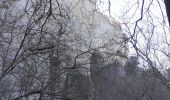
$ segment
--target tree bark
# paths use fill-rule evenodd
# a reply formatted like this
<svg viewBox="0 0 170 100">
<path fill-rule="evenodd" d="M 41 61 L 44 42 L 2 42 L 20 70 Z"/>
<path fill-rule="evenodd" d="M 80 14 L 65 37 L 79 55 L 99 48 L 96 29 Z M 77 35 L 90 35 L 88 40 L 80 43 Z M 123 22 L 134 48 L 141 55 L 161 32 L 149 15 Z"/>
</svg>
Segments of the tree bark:
<svg viewBox="0 0 170 100">
<path fill-rule="evenodd" d="M 164 0 L 166 9 L 167 14 L 168 18 L 169 26 L 170 24 L 170 0 Z"/>
</svg>

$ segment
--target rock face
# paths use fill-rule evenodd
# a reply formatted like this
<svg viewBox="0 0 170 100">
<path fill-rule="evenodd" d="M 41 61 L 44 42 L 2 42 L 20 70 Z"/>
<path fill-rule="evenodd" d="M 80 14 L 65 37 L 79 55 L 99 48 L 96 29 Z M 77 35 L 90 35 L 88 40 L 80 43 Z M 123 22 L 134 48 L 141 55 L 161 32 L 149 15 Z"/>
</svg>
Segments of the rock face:
<svg viewBox="0 0 170 100">
<path fill-rule="evenodd" d="M 62 8 L 64 9 L 63 14 L 68 15 L 68 19 L 61 18 L 61 23 L 64 27 L 61 27 L 61 31 L 58 29 L 60 33 L 65 32 L 62 36 L 60 41 L 64 41 L 64 47 L 60 46 L 60 52 L 61 57 L 59 60 L 60 64 L 54 64 L 54 66 L 51 66 L 50 75 L 50 80 L 53 80 L 50 89 L 52 93 L 63 91 L 63 98 L 67 100 L 71 99 L 80 100 L 105 100 L 103 99 L 110 100 L 114 100 L 112 93 L 117 93 L 113 90 L 115 89 L 115 85 L 113 85 L 117 79 L 118 74 L 123 75 L 123 64 L 126 62 L 128 50 L 127 49 L 127 45 L 124 39 L 125 38 L 121 30 L 119 23 L 114 20 L 108 19 L 110 18 L 97 11 L 96 6 L 96 0 L 57 0 Z M 58 78 L 57 71 L 61 72 L 63 66 L 69 68 L 75 67 L 75 69 L 71 70 L 66 70 L 65 76 Z M 92 58 L 96 56 L 95 53 L 96 51 L 102 55 L 95 58 L 99 59 L 97 62 Z M 51 100 L 55 100 L 55 96 L 51 96 Z M 56 83 L 64 83 L 62 85 Z M 91 86 L 91 89 L 86 87 Z M 58 87 L 60 89 L 54 89 Z M 53 27 L 57 28 L 55 25 Z M 51 30 L 53 30 L 50 25 Z M 76 67 L 79 67 L 77 70 Z M 92 93 L 95 92 L 95 94 Z M 91 57 L 91 62 L 90 60 Z"/>
<path fill-rule="evenodd" d="M 110 18 L 97 11 L 96 6 L 96 0 L 66 0 L 68 2 L 63 4 L 67 4 L 67 8 L 71 9 L 70 10 L 70 13 L 69 13 L 71 17 L 68 27 L 70 33 L 71 33 L 69 38 L 77 39 L 76 43 L 73 47 L 75 48 L 73 49 L 85 51 L 90 49 L 94 49 L 105 53 L 104 56 L 106 56 L 111 55 L 114 59 L 117 57 L 122 58 L 124 59 L 127 55 L 128 51 L 127 49 L 127 45 L 125 41 L 125 37 L 121 30 L 121 25 L 120 27 L 119 23 L 114 20 L 108 19 Z M 114 60 L 112 59 L 107 59 L 110 60 Z"/>
<path fill-rule="evenodd" d="M 89 86 L 91 85 L 90 82 L 89 77 L 85 75 L 84 75 L 77 70 L 71 70 L 73 71 L 69 71 L 67 74 L 65 85 L 64 89 L 63 89 L 65 93 L 64 94 L 63 98 L 67 100 L 72 99 L 70 98 L 74 98 L 74 100 L 90 100 L 92 96 L 91 97 L 90 91 L 91 87 Z"/>
<path fill-rule="evenodd" d="M 122 75 L 123 70 L 123 66 L 120 62 L 116 60 L 111 63 L 106 65 L 99 62 L 97 61 L 102 61 L 99 59 L 102 59 L 100 54 L 95 53 L 97 54 L 93 54 L 91 60 L 90 73 L 91 71 L 91 79 L 94 84 L 95 90 L 95 100 L 117 100 L 115 94 L 116 96 L 116 91 L 117 85 L 116 85 L 119 79 Z"/>
<path fill-rule="evenodd" d="M 83 53 L 83 52 L 88 51 L 93 54 L 86 53 L 82 55 L 78 59 L 76 63 L 77 63 L 77 67 L 81 67 L 90 68 L 90 72 L 88 69 L 88 74 L 86 75 L 90 75 L 90 77 L 94 86 L 94 98 L 90 98 L 93 100 L 116 100 L 116 98 L 111 94 L 116 94 L 115 89 L 114 91 L 115 87 L 113 84 L 117 84 L 116 81 L 118 79 L 117 76 L 121 76 L 120 77 L 124 75 L 123 68 L 123 64 L 126 62 L 128 50 L 127 49 L 127 45 L 125 41 L 125 37 L 122 32 L 119 23 L 114 20 L 109 19 L 108 17 L 97 11 L 96 6 L 96 0 L 63 0 L 63 5 L 70 10 L 69 14 L 71 15 L 70 20 L 68 23 L 68 27 L 70 35 L 68 35 L 68 38 L 74 41 L 76 43 L 74 45 L 70 44 L 70 45 L 73 50 L 72 56 Z M 74 91 L 74 90 L 71 85 L 67 86 L 68 90 L 69 91 Z M 75 72 L 73 71 L 69 71 L 68 74 L 70 76 L 74 76 Z M 70 94 L 69 97 L 75 96 L 77 94 Z M 80 72 L 85 73 L 85 71 L 81 71 L 84 69 L 80 69 Z M 74 85 L 74 81 L 73 83 L 69 83 Z M 81 82 L 78 84 L 82 84 Z M 89 92 L 91 91 L 90 89 Z M 69 89 L 70 86 L 70 90 Z"/>
<path fill-rule="evenodd" d="M 92 81 L 94 88 L 94 98 L 91 100 L 118 100 L 118 97 L 115 97 L 115 96 L 117 92 L 115 90 L 116 88 L 114 84 L 118 84 L 116 80 L 120 79 L 117 77 L 120 77 L 124 75 L 123 68 L 123 64 L 126 62 L 128 50 L 127 49 L 127 45 L 124 40 L 125 38 L 121 30 L 121 25 L 120 27 L 119 23 L 114 20 L 109 19 L 109 18 L 96 10 L 96 0 L 72 0 L 69 5 L 72 9 L 71 11 L 72 19 L 70 29 L 72 30 L 73 36 L 78 36 L 82 39 L 76 41 L 77 44 L 73 47 L 76 50 L 81 54 L 82 53 L 78 51 L 85 51 L 92 50 L 92 55 L 83 55 L 83 56 L 79 61 L 80 64 L 90 62 L 90 64 L 86 64 L 84 67 L 90 68 L 90 77 Z M 89 60 L 90 56 L 91 57 L 91 61 Z"/>
</svg>

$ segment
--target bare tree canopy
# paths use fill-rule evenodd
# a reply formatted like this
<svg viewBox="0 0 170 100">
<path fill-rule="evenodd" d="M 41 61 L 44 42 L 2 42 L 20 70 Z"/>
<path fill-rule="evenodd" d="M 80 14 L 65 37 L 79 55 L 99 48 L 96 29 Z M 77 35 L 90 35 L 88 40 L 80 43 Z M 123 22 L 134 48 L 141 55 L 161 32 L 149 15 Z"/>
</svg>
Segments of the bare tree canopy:
<svg viewBox="0 0 170 100">
<path fill-rule="evenodd" d="M 113 3 L 117 3 L 110 0 L 1 0 L 0 3 L 0 83 L 0 100 L 169 100 L 170 96 L 170 59 L 169 61 L 170 55 L 170 40 L 169 25 L 167 25 L 168 19 L 170 20 L 169 0 L 130 0 L 126 2 L 126 6 L 122 6 L 123 9 L 120 16 L 119 21 L 114 19 L 112 11 Z M 99 9 L 102 9 L 106 12 L 103 12 Z"/>
</svg>

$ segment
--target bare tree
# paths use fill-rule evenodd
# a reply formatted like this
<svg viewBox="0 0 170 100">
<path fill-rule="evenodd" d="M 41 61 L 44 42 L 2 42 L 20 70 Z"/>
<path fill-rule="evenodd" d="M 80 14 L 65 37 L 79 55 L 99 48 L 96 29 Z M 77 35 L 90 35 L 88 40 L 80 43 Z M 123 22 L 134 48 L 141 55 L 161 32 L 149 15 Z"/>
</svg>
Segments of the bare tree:
<svg viewBox="0 0 170 100">
<path fill-rule="evenodd" d="M 126 47 L 120 25 L 116 22 L 112 22 L 104 15 L 97 11 L 96 6 L 96 0 L 89 0 L 81 1 L 77 0 L 73 1 L 57 0 L 2 0 L 0 3 L 0 22 L 1 26 L 0 30 L 0 66 L 1 70 L 0 77 L 0 84 L 2 88 L 0 92 L 0 99 L 5 100 L 15 100 L 26 99 L 28 100 L 33 98 L 37 100 L 41 100 L 70 99 L 75 99 L 79 100 L 80 97 L 83 100 L 87 99 L 88 100 L 91 96 L 91 89 L 87 88 L 89 84 L 91 87 L 91 81 L 89 77 L 90 58 L 91 54 L 95 51 L 101 52 L 104 56 L 106 62 L 104 63 L 108 64 L 116 59 L 121 59 L 122 61 L 126 59 L 127 53 L 125 47 Z M 103 24 L 107 26 L 107 28 L 103 30 Z"/>
</svg>

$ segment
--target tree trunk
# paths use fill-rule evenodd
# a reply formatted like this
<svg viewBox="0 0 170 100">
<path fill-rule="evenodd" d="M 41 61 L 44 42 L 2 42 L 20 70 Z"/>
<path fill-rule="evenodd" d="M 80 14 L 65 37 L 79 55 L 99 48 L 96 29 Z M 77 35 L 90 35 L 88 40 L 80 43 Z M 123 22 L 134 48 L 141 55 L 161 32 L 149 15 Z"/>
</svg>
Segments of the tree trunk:
<svg viewBox="0 0 170 100">
<path fill-rule="evenodd" d="M 166 9 L 167 14 L 168 18 L 169 26 L 170 24 L 170 1 L 168 0 L 164 0 Z"/>
</svg>

